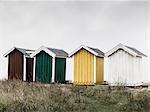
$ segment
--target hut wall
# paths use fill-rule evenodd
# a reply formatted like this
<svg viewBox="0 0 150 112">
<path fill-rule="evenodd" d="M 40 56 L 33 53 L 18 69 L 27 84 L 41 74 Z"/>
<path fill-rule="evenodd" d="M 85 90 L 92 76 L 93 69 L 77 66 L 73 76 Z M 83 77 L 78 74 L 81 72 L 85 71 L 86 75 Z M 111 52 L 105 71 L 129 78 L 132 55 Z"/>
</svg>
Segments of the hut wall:
<svg viewBox="0 0 150 112">
<path fill-rule="evenodd" d="M 9 59 L 8 64 L 8 79 L 11 80 L 15 80 L 13 79 L 18 80 L 23 80 L 23 54 L 17 50 L 16 49 L 10 53 L 8 59 L 9 57 L 8 61 Z"/>
<path fill-rule="evenodd" d="M 79 84 L 93 84 L 94 82 L 94 55 L 83 49 L 81 49 L 81 50 L 77 52 L 74 56 L 74 83 Z"/>
<path fill-rule="evenodd" d="M 108 68 L 107 69 L 108 71 L 106 75 L 108 76 L 107 77 L 106 81 L 107 81 L 112 84 L 123 83 L 121 84 L 132 85 L 136 85 L 141 84 L 144 80 L 143 67 L 143 65 L 142 58 L 132 56 L 126 52 L 122 50 L 118 50 L 117 52 L 113 54 L 109 57 L 108 56 L 107 62 L 108 60 L 107 65 Z"/>
</svg>

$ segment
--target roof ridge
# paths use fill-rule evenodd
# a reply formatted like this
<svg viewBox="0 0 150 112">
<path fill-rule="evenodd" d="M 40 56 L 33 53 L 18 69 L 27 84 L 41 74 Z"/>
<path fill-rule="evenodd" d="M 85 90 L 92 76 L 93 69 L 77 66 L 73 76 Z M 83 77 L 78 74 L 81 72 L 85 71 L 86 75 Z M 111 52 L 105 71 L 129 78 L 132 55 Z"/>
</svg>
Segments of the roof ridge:
<svg viewBox="0 0 150 112">
<path fill-rule="evenodd" d="M 29 49 L 17 47 L 14 48 L 19 49 L 25 50 L 29 51 L 27 50 L 34 51 L 33 49 Z"/>
</svg>

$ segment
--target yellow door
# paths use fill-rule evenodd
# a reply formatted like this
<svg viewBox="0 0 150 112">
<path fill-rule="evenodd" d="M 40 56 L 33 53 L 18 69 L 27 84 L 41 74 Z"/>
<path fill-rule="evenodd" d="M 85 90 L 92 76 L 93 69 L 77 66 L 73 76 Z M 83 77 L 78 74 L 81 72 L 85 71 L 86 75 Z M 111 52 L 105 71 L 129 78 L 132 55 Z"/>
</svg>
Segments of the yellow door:
<svg viewBox="0 0 150 112">
<path fill-rule="evenodd" d="M 96 57 L 96 83 L 103 83 L 104 79 L 104 58 L 98 57 Z"/>
</svg>

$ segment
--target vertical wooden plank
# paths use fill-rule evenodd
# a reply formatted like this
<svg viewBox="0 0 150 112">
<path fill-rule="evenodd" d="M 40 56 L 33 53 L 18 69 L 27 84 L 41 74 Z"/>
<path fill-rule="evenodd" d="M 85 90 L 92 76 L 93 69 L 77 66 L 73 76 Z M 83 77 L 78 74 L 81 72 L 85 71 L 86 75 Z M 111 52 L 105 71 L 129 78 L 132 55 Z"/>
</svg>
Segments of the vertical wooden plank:
<svg viewBox="0 0 150 112">
<path fill-rule="evenodd" d="M 74 56 L 74 83 L 83 84 L 90 84 L 94 83 L 94 55 L 90 53 L 84 49 L 81 49 L 81 50 L 77 52 Z"/>
<path fill-rule="evenodd" d="M 9 54 L 9 59 L 7 60 L 9 60 L 8 64 L 9 62 L 8 67 L 8 79 L 11 80 L 15 80 L 13 79 L 18 80 L 23 80 L 23 54 L 19 51 L 16 49 Z"/>
</svg>

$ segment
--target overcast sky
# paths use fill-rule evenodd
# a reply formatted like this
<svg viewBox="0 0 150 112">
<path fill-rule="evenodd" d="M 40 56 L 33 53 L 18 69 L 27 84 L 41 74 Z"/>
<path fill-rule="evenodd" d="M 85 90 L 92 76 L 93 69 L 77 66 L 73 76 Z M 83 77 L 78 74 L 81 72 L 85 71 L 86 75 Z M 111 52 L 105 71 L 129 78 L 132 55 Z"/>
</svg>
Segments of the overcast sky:
<svg viewBox="0 0 150 112">
<path fill-rule="evenodd" d="M 7 71 L 7 62 L 3 55 L 5 53 L 14 46 L 25 48 L 36 49 L 42 45 L 55 48 L 60 48 L 65 50 L 69 53 L 77 47 L 83 44 L 93 47 L 98 48 L 103 51 L 106 52 L 116 45 L 116 44 L 121 43 L 134 47 L 140 50 L 145 53 L 149 52 L 148 51 L 149 30 L 150 24 L 148 20 L 149 14 L 149 6 L 148 0 L 108 0 L 104 1 L 100 0 L 95 1 L 85 0 L 79 0 L 77 1 L 71 0 L 71 2 L 63 0 L 58 1 L 48 0 L 44 0 L 44 2 L 37 0 L 30 0 L 26 1 L 20 0 L 5 0 L 7 1 L 0 0 L 0 78 L 5 78 Z"/>
</svg>

